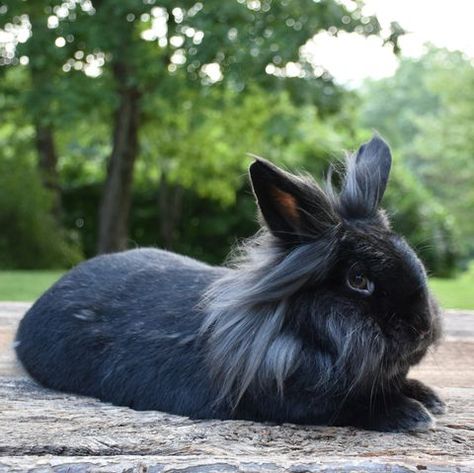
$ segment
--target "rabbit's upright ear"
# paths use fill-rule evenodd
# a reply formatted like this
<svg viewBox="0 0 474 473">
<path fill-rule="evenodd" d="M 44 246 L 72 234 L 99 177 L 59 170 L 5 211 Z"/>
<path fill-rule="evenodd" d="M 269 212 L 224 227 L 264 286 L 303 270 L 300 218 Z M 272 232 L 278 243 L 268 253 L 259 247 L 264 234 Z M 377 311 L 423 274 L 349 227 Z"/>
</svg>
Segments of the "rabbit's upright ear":
<svg viewBox="0 0 474 473">
<path fill-rule="evenodd" d="M 362 145 L 359 149 L 356 155 L 349 158 L 347 165 L 346 173 L 340 197 L 341 206 L 345 217 L 352 218 L 365 218 L 370 217 L 375 214 L 381 201 L 385 191 L 391 167 L 392 158 L 390 150 L 388 146 L 382 138 L 376 135 L 369 142 Z"/>
<path fill-rule="evenodd" d="M 313 182 L 287 173 L 269 162 L 259 158 L 249 167 L 249 172 L 253 190 L 259 207 L 266 224 L 272 233 L 282 239 L 291 242 L 299 241 L 319 234 L 337 223 L 337 219 L 331 204 L 322 190 Z"/>
</svg>

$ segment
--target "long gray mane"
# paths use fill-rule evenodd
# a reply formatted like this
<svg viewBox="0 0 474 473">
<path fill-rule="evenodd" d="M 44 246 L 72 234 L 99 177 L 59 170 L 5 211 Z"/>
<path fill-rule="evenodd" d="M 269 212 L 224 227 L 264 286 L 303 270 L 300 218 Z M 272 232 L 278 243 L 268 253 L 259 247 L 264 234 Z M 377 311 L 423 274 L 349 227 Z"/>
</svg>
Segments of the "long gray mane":
<svg viewBox="0 0 474 473">
<path fill-rule="evenodd" d="M 233 270 L 213 284 L 204 296 L 202 304 L 207 314 L 200 333 L 208 336 L 208 359 L 211 375 L 217 381 L 221 398 L 230 396 L 236 405 L 250 385 L 256 380 L 263 386 L 269 383 L 275 383 L 281 393 L 285 379 L 297 368 L 302 342 L 284 329 L 285 315 L 288 309 L 288 298 L 310 280 L 318 281 L 324 278 L 335 254 L 334 237 L 296 247 L 289 252 L 275 244 L 273 235 L 263 231 L 255 237 L 238 248 L 230 261 Z"/>
</svg>

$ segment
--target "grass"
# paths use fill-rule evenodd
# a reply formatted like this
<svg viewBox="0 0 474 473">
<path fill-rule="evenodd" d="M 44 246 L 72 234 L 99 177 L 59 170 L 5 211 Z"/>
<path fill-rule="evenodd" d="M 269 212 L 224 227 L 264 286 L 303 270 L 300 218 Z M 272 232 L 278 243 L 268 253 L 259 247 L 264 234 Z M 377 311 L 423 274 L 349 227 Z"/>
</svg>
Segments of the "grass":
<svg viewBox="0 0 474 473">
<path fill-rule="evenodd" d="M 33 301 L 57 280 L 63 273 L 63 271 L 0 271 L 0 301 Z M 474 263 L 472 263 L 467 271 L 452 279 L 431 278 L 430 284 L 441 305 L 445 308 L 469 309 L 474 310 Z"/>
<path fill-rule="evenodd" d="M 0 271 L 0 301 L 33 301 L 38 297 L 58 279 L 65 271 L 37 271 L 19 270 L 17 271 Z"/>
<path fill-rule="evenodd" d="M 469 266 L 468 270 L 462 273 L 455 278 L 450 279 L 432 278 L 430 281 L 430 285 L 442 307 L 446 308 L 467 309 L 474 310 L 474 261 Z"/>
</svg>

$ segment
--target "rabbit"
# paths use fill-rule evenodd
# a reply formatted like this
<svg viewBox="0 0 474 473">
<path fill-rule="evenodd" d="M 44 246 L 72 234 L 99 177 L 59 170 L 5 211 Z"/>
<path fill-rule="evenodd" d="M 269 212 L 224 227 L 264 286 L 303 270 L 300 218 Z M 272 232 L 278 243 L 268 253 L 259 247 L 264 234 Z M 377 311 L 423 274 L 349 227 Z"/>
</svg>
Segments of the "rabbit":
<svg viewBox="0 0 474 473">
<path fill-rule="evenodd" d="M 262 227 L 254 237 L 239 245 L 225 267 L 211 266 L 188 257 L 157 249 L 138 249 L 98 256 L 75 267 L 42 295 L 22 319 L 16 337 L 16 353 L 29 374 L 45 387 L 88 396 L 138 410 L 157 410 L 198 419 L 240 419 L 263 422 L 347 426 L 380 431 L 428 430 L 434 426 L 434 416 L 444 413 L 445 405 L 434 391 L 417 380 L 406 378 L 410 367 L 418 363 L 441 335 L 440 311 L 429 290 L 424 266 L 404 239 L 391 231 L 387 215 L 379 208 L 387 183 L 392 162 L 390 148 L 378 134 L 347 159 L 339 190 L 329 180 L 322 186 L 306 175 L 293 175 L 258 157 L 249 167 L 251 184 L 260 213 Z"/>
</svg>

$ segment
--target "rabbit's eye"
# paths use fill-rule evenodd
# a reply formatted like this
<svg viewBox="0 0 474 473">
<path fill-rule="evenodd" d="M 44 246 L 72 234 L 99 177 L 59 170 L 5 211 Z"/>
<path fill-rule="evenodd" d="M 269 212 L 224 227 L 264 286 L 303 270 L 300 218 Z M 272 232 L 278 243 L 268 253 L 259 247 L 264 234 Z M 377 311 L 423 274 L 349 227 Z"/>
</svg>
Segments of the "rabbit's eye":
<svg viewBox="0 0 474 473">
<path fill-rule="evenodd" d="M 347 283 L 349 288 L 360 293 L 368 295 L 372 294 L 374 289 L 374 283 L 368 279 L 366 275 L 363 272 L 355 270 L 350 270 L 347 279 Z"/>
</svg>

